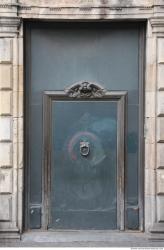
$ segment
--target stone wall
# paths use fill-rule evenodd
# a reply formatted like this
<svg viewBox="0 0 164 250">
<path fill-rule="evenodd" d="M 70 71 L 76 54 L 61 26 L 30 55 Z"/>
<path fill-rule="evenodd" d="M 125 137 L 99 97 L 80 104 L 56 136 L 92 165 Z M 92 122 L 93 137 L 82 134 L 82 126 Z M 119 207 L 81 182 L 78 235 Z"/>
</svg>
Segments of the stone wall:
<svg viewBox="0 0 164 250">
<path fill-rule="evenodd" d="M 0 238 L 6 238 L 20 237 L 18 233 L 22 231 L 23 211 L 23 171 L 24 167 L 23 160 L 23 60 L 23 22 L 24 18 L 29 19 L 46 20 L 75 19 L 79 20 L 84 19 L 89 20 L 93 19 L 98 20 L 117 20 L 121 21 L 126 20 L 144 20 L 147 22 L 146 35 L 146 57 L 144 75 L 145 73 L 145 162 L 144 166 L 145 172 L 145 188 L 144 192 L 145 208 L 145 228 L 146 232 L 164 232 L 164 4 L 163 0 L 99 0 L 17 0 L 1 0 L 0 5 Z"/>
<path fill-rule="evenodd" d="M 0 4 L 0 238 L 9 237 L 19 237 L 18 233 L 21 229 L 22 215 L 22 207 L 20 203 L 22 202 L 22 175 L 23 159 L 22 161 L 23 153 L 23 103 L 22 105 L 23 97 L 23 63 L 21 50 L 23 49 L 22 42 L 20 24 L 20 20 L 17 16 L 17 8 L 14 4 L 14 1 L 0 1 L 4 4 Z M 21 192 L 21 197 L 19 197 L 19 192 Z"/>
<path fill-rule="evenodd" d="M 156 124 L 156 132 L 155 136 L 156 142 L 156 160 L 155 169 L 156 169 L 155 173 L 156 193 L 156 206 L 157 222 L 161 223 L 164 222 L 164 19 L 162 19 L 164 18 L 160 19 L 160 24 L 155 20 L 152 19 L 151 23 L 155 34 L 156 40 L 156 87 L 155 91 L 156 99 L 156 114 L 155 118 Z"/>
</svg>

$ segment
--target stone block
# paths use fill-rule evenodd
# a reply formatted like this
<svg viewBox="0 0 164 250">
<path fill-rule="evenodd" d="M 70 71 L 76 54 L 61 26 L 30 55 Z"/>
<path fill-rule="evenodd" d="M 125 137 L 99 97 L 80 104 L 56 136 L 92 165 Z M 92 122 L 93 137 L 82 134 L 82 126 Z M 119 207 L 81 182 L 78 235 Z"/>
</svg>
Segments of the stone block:
<svg viewBox="0 0 164 250">
<path fill-rule="evenodd" d="M 19 68 L 19 91 L 23 91 L 24 90 L 23 79 L 24 79 L 23 72 L 23 66 L 20 65 Z"/>
<path fill-rule="evenodd" d="M 14 92 L 18 92 L 19 83 L 19 79 L 18 76 L 19 78 L 18 73 L 18 65 L 14 65 L 13 68 L 13 90 Z"/>
<path fill-rule="evenodd" d="M 154 37 L 153 38 L 151 37 L 147 38 L 146 55 L 146 76 L 145 87 L 146 91 L 155 91 L 156 89 L 156 41 Z M 149 28 L 149 25 L 148 26 Z"/>
<path fill-rule="evenodd" d="M 145 103 L 146 106 L 145 107 L 145 116 L 148 117 L 155 117 L 155 92 L 151 91 L 147 91 L 145 94 L 145 100 L 146 98 Z"/>
<path fill-rule="evenodd" d="M 149 231 L 150 226 L 152 225 L 155 219 L 156 215 L 156 200 L 154 195 L 145 195 L 145 210 L 144 208 L 145 214 L 145 231 Z"/>
<path fill-rule="evenodd" d="M 18 143 L 18 157 L 19 155 L 18 162 L 18 166 L 16 166 L 20 169 L 23 169 L 23 160 L 24 162 L 23 157 L 24 143 Z"/>
<path fill-rule="evenodd" d="M 164 222 L 164 196 L 162 195 L 158 195 L 157 198 L 157 221 L 160 222 Z"/>
<path fill-rule="evenodd" d="M 0 198 L 0 221 L 10 221 L 11 219 L 11 197 L 8 195 L 1 195 Z"/>
<path fill-rule="evenodd" d="M 164 143 L 157 143 L 157 168 L 164 168 Z"/>
<path fill-rule="evenodd" d="M 12 193 L 12 169 L 4 169 L 0 168 L 0 193 Z"/>
<path fill-rule="evenodd" d="M 146 91 L 155 91 L 156 87 L 156 65 L 154 64 L 147 64 L 146 73 L 146 80 L 145 87 Z"/>
<path fill-rule="evenodd" d="M 18 124 L 19 138 L 19 143 L 23 143 L 23 118 L 19 118 Z"/>
<path fill-rule="evenodd" d="M 164 116 L 164 91 L 160 91 L 159 93 L 158 91 L 157 100 L 157 115 L 160 116 Z"/>
<path fill-rule="evenodd" d="M 16 66 L 18 65 L 19 52 L 18 48 L 19 49 L 18 45 L 19 46 L 18 40 L 19 42 L 19 38 L 18 37 L 14 37 L 12 41 L 13 47 L 13 65 Z"/>
<path fill-rule="evenodd" d="M 14 169 L 18 169 L 19 165 L 18 167 L 19 162 L 18 164 L 19 158 L 19 154 L 18 147 L 19 143 L 18 142 L 14 142 L 13 145 L 13 164 L 12 165 Z"/>
<path fill-rule="evenodd" d="M 157 141 L 160 142 L 164 142 L 164 117 L 158 117 L 157 120 Z"/>
<path fill-rule="evenodd" d="M 154 169 L 156 168 L 155 161 L 155 156 L 156 148 L 155 143 L 145 143 L 145 169 Z"/>
<path fill-rule="evenodd" d="M 0 115 L 11 115 L 12 113 L 12 98 L 11 91 L 0 91 Z"/>
<path fill-rule="evenodd" d="M 23 118 L 14 118 L 13 121 L 13 142 L 15 143 L 17 142 L 22 143 L 23 141 Z"/>
<path fill-rule="evenodd" d="M 157 42 L 158 51 L 157 49 L 158 53 L 157 51 L 157 58 L 159 59 L 157 59 L 159 63 L 162 62 L 164 62 L 164 38 L 158 38 L 158 44 Z"/>
<path fill-rule="evenodd" d="M 19 46 L 19 66 L 23 66 L 23 36 L 21 39 L 20 36 L 18 40 Z"/>
<path fill-rule="evenodd" d="M 158 64 L 158 69 L 157 73 L 158 71 L 157 76 L 157 85 L 159 90 L 164 90 L 164 64 Z"/>
<path fill-rule="evenodd" d="M 19 117 L 22 118 L 24 114 L 23 115 L 24 109 L 24 92 L 23 91 L 19 91 Z"/>
<path fill-rule="evenodd" d="M 155 118 L 146 118 L 145 121 L 145 142 L 148 143 L 154 143 L 155 141 Z"/>
<path fill-rule="evenodd" d="M 160 169 L 160 171 L 158 168 L 157 173 L 157 183 L 156 181 L 157 185 L 157 194 L 164 194 L 164 169 Z"/>
<path fill-rule="evenodd" d="M 0 142 L 0 167 L 5 166 L 11 166 L 12 164 L 12 144 L 10 143 Z"/>
<path fill-rule="evenodd" d="M 12 87 L 12 66 L 9 64 L 0 64 L 0 89 L 11 89 Z"/>
<path fill-rule="evenodd" d="M 0 62 L 11 62 L 12 60 L 11 52 L 12 50 L 11 46 L 12 42 L 11 44 L 12 40 L 9 38 L 0 38 Z"/>
<path fill-rule="evenodd" d="M 12 95 L 13 101 L 13 117 L 16 117 L 14 118 L 18 117 L 18 104 L 19 100 L 18 95 L 18 91 L 13 91 Z"/>
<path fill-rule="evenodd" d="M 13 117 L 16 118 L 22 118 L 23 116 L 23 101 L 24 95 L 23 91 L 19 91 L 19 92 L 14 91 L 13 94 Z"/>
<path fill-rule="evenodd" d="M 1 116 L 0 119 L 0 141 L 7 141 L 11 140 L 11 128 L 12 124 L 11 123 L 11 117 Z"/>
<path fill-rule="evenodd" d="M 155 170 L 151 169 L 145 169 L 145 195 L 155 195 Z"/>
</svg>

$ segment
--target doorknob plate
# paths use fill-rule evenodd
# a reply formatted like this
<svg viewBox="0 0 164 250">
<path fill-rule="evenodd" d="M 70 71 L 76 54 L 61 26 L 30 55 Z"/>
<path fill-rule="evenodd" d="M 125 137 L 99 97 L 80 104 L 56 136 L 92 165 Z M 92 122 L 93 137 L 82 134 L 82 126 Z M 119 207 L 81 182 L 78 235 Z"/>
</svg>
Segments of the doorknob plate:
<svg viewBox="0 0 164 250">
<path fill-rule="evenodd" d="M 80 142 L 80 151 L 81 155 L 86 157 L 87 156 L 88 156 L 90 151 L 89 142 L 83 141 L 84 142 Z"/>
</svg>

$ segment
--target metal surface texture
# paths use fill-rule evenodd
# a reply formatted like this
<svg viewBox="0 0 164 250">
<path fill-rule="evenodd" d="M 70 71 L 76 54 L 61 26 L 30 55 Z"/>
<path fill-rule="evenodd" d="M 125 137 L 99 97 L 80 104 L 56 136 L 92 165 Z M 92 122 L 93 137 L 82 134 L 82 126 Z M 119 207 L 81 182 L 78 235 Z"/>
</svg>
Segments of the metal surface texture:
<svg viewBox="0 0 164 250">
<path fill-rule="evenodd" d="M 45 194 L 46 206 L 44 210 L 49 211 L 46 219 L 48 228 L 65 229 L 124 229 L 124 138 L 125 110 L 126 92 L 112 92 L 104 91 L 104 96 L 95 98 L 89 97 L 76 101 L 76 98 L 68 96 L 66 91 L 50 91 L 45 92 L 44 103 L 44 130 L 45 174 Z M 79 144 L 81 140 L 86 141 L 90 141 L 90 153 L 87 158 L 83 158 L 79 152 Z"/>
<path fill-rule="evenodd" d="M 30 23 L 26 25 L 26 101 L 26 152 L 25 156 L 26 164 L 26 195 L 26 229 L 30 228 L 29 221 L 29 209 L 35 205 L 40 206 L 42 211 L 42 229 L 47 229 L 47 222 L 50 214 L 48 204 L 48 200 L 50 200 L 50 191 L 48 185 L 52 182 L 49 169 L 46 176 L 45 175 L 45 165 L 49 168 L 52 160 L 50 157 L 52 146 L 50 142 L 44 149 L 45 131 L 45 124 L 43 127 L 43 114 L 48 116 L 44 122 L 51 132 L 52 126 L 56 124 L 55 115 L 51 111 L 43 110 L 43 95 L 49 96 L 49 103 L 53 100 L 54 95 L 57 102 L 60 100 L 68 102 L 69 98 L 86 102 L 90 100 L 100 102 L 108 99 L 110 108 L 110 100 L 117 99 L 117 124 L 124 124 L 117 135 L 117 145 L 120 145 L 120 152 L 117 147 L 117 167 L 124 163 L 126 168 L 120 168 L 122 175 L 125 176 L 124 183 L 118 177 L 117 190 L 117 200 L 120 199 L 120 203 L 117 203 L 117 223 L 116 227 L 120 229 L 143 229 L 143 200 L 142 196 L 143 192 L 142 155 L 143 121 L 142 99 L 143 93 L 142 85 L 143 79 L 142 75 L 143 59 L 139 55 L 143 54 L 143 30 L 140 24 L 133 23 L 129 24 L 109 23 L 96 23 L 44 23 L 40 24 Z M 120 95 L 127 93 L 126 104 L 126 108 L 122 114 L 121 106 L 124 102 L 119 101 Z M 82 160 L 87 160 L 93 148 L 90 140 L 86 139 L 89 144 L 89 153 L 87 157 Z M 71 122 L 64 112 L 61 111 L 61 116 L 59 120 L 66 119 Z M 48 155 L 47 162 L 43 161 L 45 153 Z M 80 142 L 84 142 L 79 140 L 78 151 L 80 154 Z M 121 138 L 125 139 L 126 143 L 124 148 L 124 142 Z M 62 119 L 62 113 L 65 114 Z M 52 117 L 48 117 L 51 113 Z M 76 113 L 78 113 L 75 106 Z"/>
</svg>

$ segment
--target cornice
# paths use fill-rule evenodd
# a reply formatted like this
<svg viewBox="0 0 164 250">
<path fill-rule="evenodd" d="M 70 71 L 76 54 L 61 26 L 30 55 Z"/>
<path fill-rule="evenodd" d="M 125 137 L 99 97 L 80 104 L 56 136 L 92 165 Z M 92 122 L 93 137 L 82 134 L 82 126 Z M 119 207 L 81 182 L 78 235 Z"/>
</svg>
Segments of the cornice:
<svg viewBox="0 0 164 250">
<path fill-rule="evenodd" d="M 150 22 L 153 28 L 154 27 L 160 27 L 164 25 L 164 17 L 154 17 L 156 18 L 152 18 L 151 17 Z"/>
<path fill-rule="evenodd" d="M 155 33 L 164 33 L 164 14 L 163 17 L 154 17 L 150 19 L 150 23 L 152 27 L 152 32 Z"/>
<path fill-rule="evenodd" d="M 0 33 L 16 33 L 18 32 L 21 21 L 21 18 L 15 17 L 0 17 Z"/>
<path fill-rule="evenodd" d="M 11 25 L 9 17 L 31 18 L 40 19 L 56 19 L 60 18 L 73 19 L 86 19 L 90 18 L 101 19 L 101 18 L 106 19 L 151 19 L 152 27 L 163 27 L 162 18 L 164 18 L 164 0 L 121 0 L 123 1 L 117 0 L 47 0 L 1 0 L 0 5 L 0 14 L 1 20 L 0 24 L 4 27 L 10 27 L 19 26 L 19 22 L 15 21 Z"/>
</svg>

